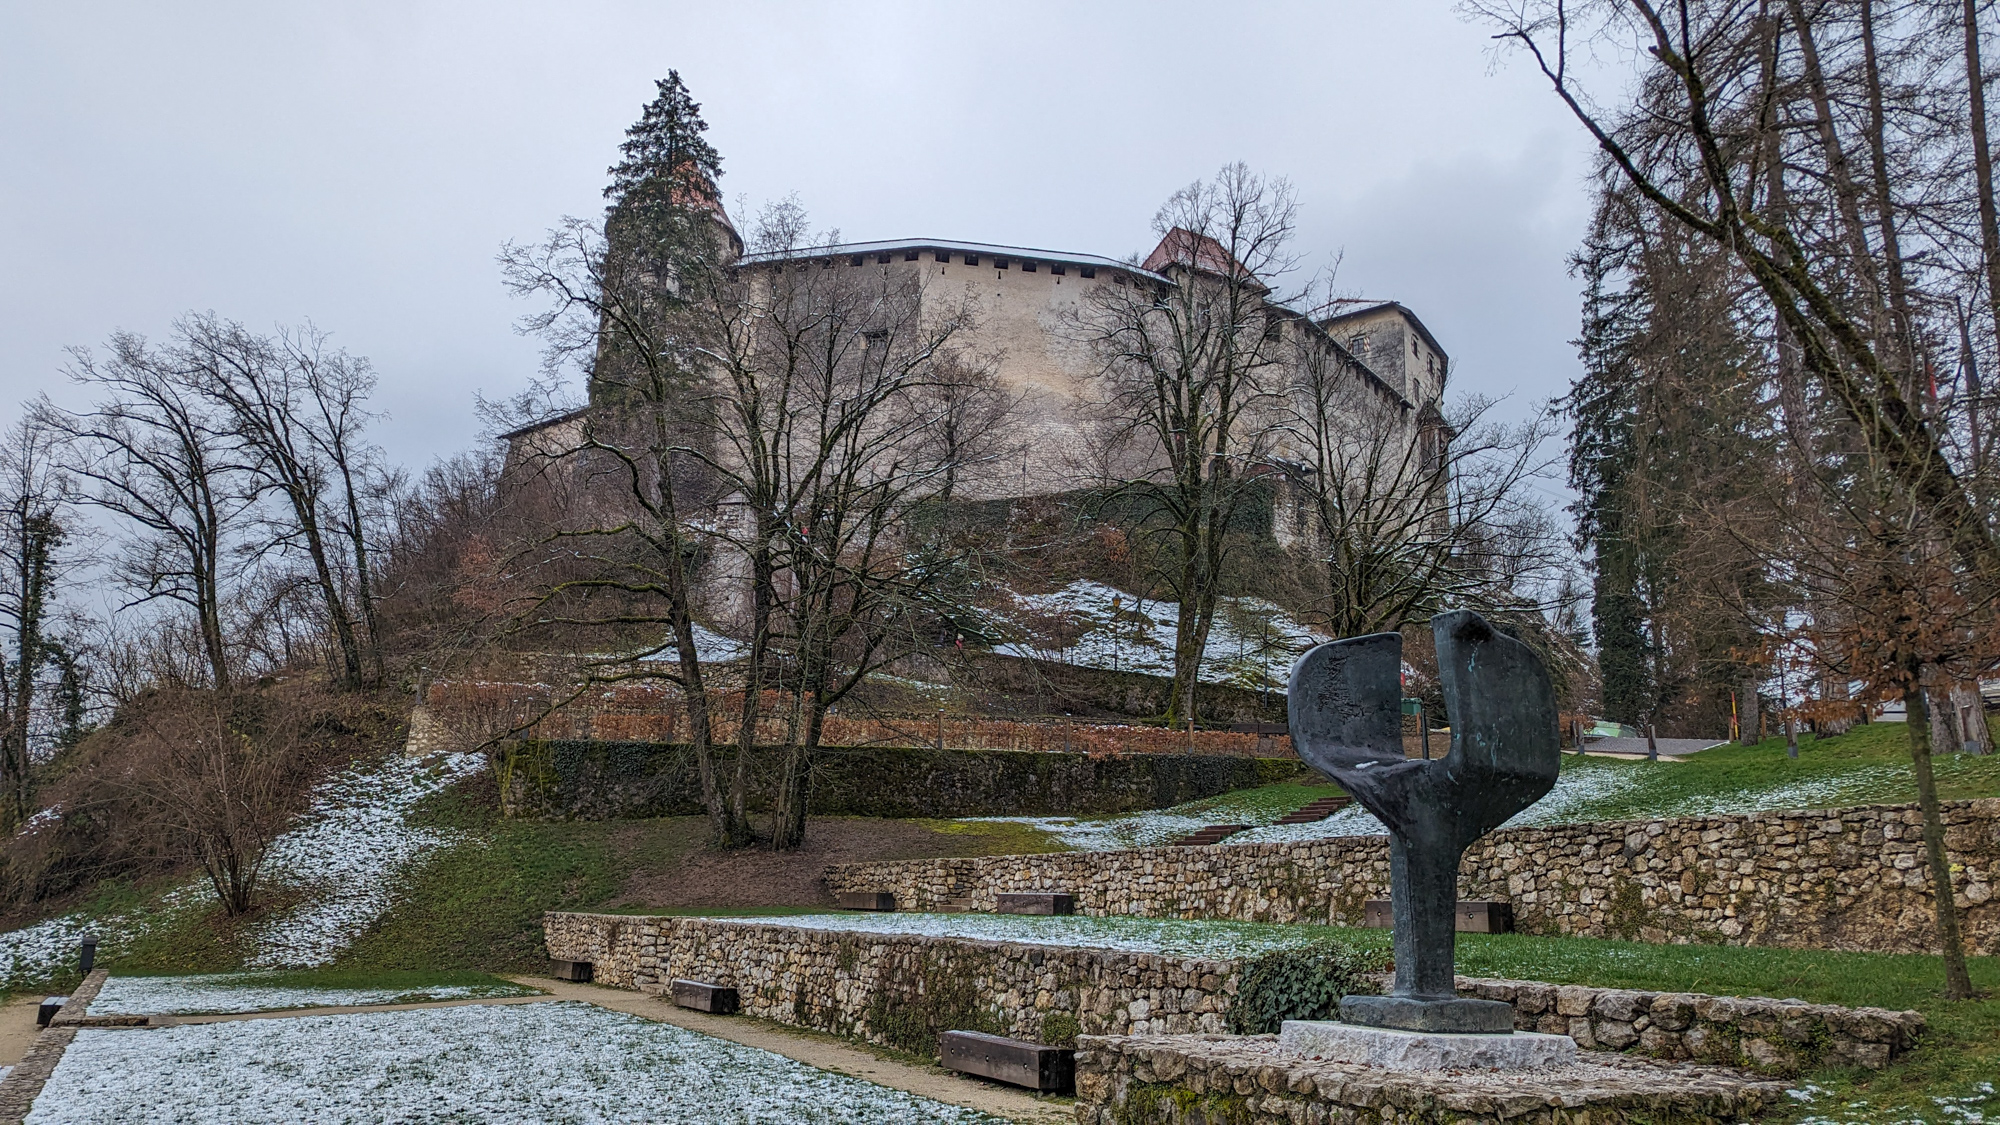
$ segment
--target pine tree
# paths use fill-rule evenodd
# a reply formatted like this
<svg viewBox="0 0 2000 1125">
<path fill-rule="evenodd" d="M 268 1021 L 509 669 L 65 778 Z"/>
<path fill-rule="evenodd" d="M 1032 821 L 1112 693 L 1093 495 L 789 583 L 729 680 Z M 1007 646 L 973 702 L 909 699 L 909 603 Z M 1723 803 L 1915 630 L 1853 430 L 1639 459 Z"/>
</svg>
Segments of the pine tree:
<svg viewBox="0 0 2000 1125">
<path fill-rule="evenodd" d="M 1638 328 L 1635 294 L 1613 288 L 1609 281 L 1623 250 L 1614 240 L 1608 199 L 1572 268 L 1586 279 L 1582 334 L 1576 342 L 1585 371 L 1562 404 L 1572 419 L 1570 483 L 1580 496 L 1571 509 L 1577 518 L 1577 545 L 1592 549 L 1592 624 L 1598 648 L 1602 714 L 1616 722 L 1636 723 L 1653 708 L 1656 693 L 1648 659 L 1635 530 L 1625 507 L 1625 484 L 1635 462 L 1636 379 L 1629 351 Z"/>
<path fill-rule="evenodd" d="M 656 81 L 658 96 L 644 108 L 640 120 L 628 128 L 620 148 L 623 158 L 608 170 L 612 180 L 604 191 L 612 212 L 709 205 L 715 200 L 715 182 L 722 175 L 720 154 L 703 136 L 708 127 L 677 71 L 670 71 L 666 78 Z"/>
<path fill-rule="evenodd" d="M 641 118 L 627 129 L 620 161 L 609 169 L 603 284 L 638 301 L 623 312 L 648 322 L 652 360 L 632 354 L 633 342 L 616 333 L 605 334 L 593 363 L 589 397 L 595 405 L 635 399 L 663 403 L 676 397 L 672 386 L 689 377 L 676 326 L 692 294 L 701 291 L 729 251 L 741 250 L 722 211 L 715 183 L 721 172 L 721 157 L 703 136 L 708 126 L 676 71 L 656 82 L 658 96 L 644 107 Z M 665 379 L 659 387 L 639 385 Z"/>
</svg>

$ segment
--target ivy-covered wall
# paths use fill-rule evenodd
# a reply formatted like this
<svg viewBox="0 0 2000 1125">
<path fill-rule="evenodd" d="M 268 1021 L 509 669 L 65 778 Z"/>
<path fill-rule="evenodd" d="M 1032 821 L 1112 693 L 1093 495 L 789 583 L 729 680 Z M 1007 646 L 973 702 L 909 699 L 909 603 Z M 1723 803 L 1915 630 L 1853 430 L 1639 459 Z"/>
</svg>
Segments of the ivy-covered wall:
<svg viewBox="0 0 2000 1125">
<path fill-rule="evenodd" d="M 1103 814 L 1164 807 L 1294 777 L 1302 768 L 1295 759 L 1249 758 L 1230 755 L 1138 755 L 1099 758 L 1084 754 L 898 747 L 833 747 L 820 750 L 811 773 L 809 807 L 814 814 L 883 817 L 934 817 Z M 549 739 L 503 742 L 489 753 L 507 815 L 526 818 L 607 819 L 697 814 L 701 812 L 692 752 L 682 744 Z M 764 798 L 775 761 L 753 761 L 754 803 Z"/>
</svg>

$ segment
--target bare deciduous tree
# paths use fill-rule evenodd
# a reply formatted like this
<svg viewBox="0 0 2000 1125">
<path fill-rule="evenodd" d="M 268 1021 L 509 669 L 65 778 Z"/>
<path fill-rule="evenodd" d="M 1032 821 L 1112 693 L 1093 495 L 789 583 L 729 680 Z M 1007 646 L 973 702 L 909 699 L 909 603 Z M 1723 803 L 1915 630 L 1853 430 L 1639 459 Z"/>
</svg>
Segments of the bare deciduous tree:
<svg viewBox="0 0 2000 1125">
<path fill-rule="evenodd" d="M 1120 486 L 1154 506 L 1169 548 L 1162 578 L 1179 602 L 1169 722 L 1195 719 L 1200 666 L 1215 613 L 1229 542 L 1228 531 L 1247 494 L 1248 468 L 1267 455 L 1276 406 L 1289 376 L 1292 355 L 1281 326 L 1292 314 L 1273 305 L 1271 286 L 1293 266 L 1287 248 L 1295 227 L 1295 203 L 1289 183 L 1264 179 L 1237 163 L 1174 194 L 1155 217 L 1154 226 L 1163 239 L 1155 266 L 1169 279 L 1162 284 L 1135 272 L 1093 289 L 1070 320 L 1069 333 L 1090 352 L 1097 370 L 1090 389 L 1107 444 L 1126 450 L 1130 468 Z"/>
</svg>

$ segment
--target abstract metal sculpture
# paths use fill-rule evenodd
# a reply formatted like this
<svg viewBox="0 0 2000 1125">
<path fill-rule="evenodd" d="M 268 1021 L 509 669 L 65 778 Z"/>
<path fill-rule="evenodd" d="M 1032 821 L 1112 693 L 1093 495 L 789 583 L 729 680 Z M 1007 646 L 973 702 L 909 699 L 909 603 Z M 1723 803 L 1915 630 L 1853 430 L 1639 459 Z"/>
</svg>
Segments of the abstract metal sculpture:
<svg viewBox="0 0 2000 1125">
<path fill-rule="evenodd" d="M 1558 717 L 1549 675 L 1541 659 L 1528 646 L 1497 632 L 1477 613 L 1454 610 L 1431 619 L 1447 711 L 1452 729 L 1450 752 L 1439 760 L 1409 760 L 1403 750 L 1400 709 L 1402 636 L 1393 632 L 1323 643 L 1302 656 L 1292 670 L 1288 691 L 1290 730 L 1300 757 L 1335 780 L 1390 829 L 1395 984 L 1390 996 L 1349 996 L 1340 1003 L 1344 1022 L 1427 1032 L 1512 1032 L 1511 1004 L 1457 998 L 1454 985 L 1455 911 L 1458 868 L 1464 848 L 1551 791 L 1559 769 Z"/>
</svg>

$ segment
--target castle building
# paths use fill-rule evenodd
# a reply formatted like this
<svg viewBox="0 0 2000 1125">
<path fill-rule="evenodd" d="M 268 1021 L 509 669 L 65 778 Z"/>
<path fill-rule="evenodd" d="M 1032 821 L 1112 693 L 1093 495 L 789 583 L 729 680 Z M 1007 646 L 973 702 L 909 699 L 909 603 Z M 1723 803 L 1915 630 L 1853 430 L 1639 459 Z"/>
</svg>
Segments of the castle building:
<svg viewBox="0 0 2000 1125">
<path fill-rule="evenodd" d="M 736 258 L 737 268 L 776 267 L 884 271 L 916 282 L 926 304 L 968 302 L 976 311 L 971 328 L 954 344 L 990 362 L 1000 387 L 1013 399 L 1014 451 L 965 484 L 964 497 L 986 499 L 1046 494 L 1078 488 L 1078 455 L 1098 360 L 1073 329 L 1096 288 L 1177 286 L 1186 272 L 1227 269 L 1218 246 L 1175 229 L 1139 264 L 1091 254 L 938 239 L 904 239 L 817 246 L 780 253 L 752 253 Z M 1340 312 L 1316 319 L 1273 303 L 1271 321 L 1303 346 L 1321 348 L 1347 386 L 1348 398 L 1366 426 L 1391 434 L 1395 445 L 1419 444 L 1426 464 L 1441 456 L 1450 435 L 1439 408 L 1449 369 L 1449 356 L 1414 311 L 1395 301 L 1352 300 L 1339 303 Z M 582 411 L 536 423 L 505 435 L 511 460 L 561 449 L 581 427 Z M 1265 452 L 1277 464 L 1305 465 L 1310 459 L 1280 439 Z M 743 245 L 716 205 L 732 248 Z"/>
</svg>

